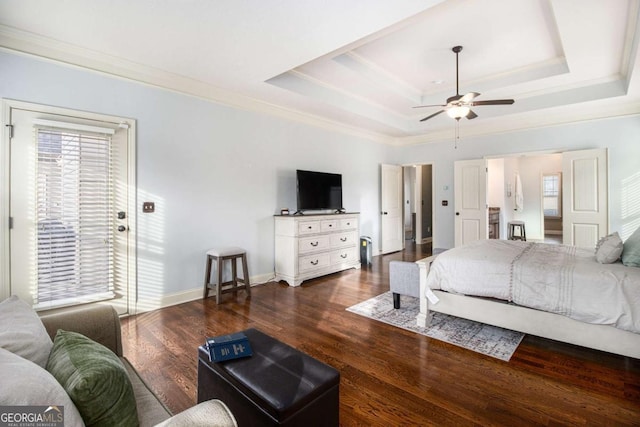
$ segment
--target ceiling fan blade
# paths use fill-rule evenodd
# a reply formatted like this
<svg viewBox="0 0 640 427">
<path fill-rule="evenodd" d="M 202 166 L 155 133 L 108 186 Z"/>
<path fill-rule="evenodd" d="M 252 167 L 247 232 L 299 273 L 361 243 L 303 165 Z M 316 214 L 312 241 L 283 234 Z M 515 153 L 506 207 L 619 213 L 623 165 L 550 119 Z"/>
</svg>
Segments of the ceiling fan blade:
<svg viewBox="0 0 640 427">
<path fill-rule="evenodd" d="M 423 122 L 440 114 L 444 112 L 446 110 L 441 110 L 437 112 L 424 118 L 419 121 L 422 122 Z"/>
<path fill-rule="evenodd" d="M 463 103 L 467 103 L 471 102 L 474 98 L 480 95 L 480 93 L 472 92 L 465 94 L 461 99 L 460 97 L 459 102 Z"/>
<path fill-rule="evenodd" d="M 471 106 L 486 105 L 510 105 L 514 103 L 514 99 L 504 99 L 500 100 L 493 100 L 479 101 L 475 101 L 470 103 Z"/>
<path fill-rule="evenodd" d="M 411 108 L 417 108 L 434 107 L 444 107 L 447 105 L 443 104 L 435 104 L 433 105 L 424 105 L 414 106 Z"/>
<path fill-rule="evenodd" d="M 466 117 L 469 120 L 473 119 L 477 117 L 479 117 L 474 112 L 470 110 Z"/>
</svg>

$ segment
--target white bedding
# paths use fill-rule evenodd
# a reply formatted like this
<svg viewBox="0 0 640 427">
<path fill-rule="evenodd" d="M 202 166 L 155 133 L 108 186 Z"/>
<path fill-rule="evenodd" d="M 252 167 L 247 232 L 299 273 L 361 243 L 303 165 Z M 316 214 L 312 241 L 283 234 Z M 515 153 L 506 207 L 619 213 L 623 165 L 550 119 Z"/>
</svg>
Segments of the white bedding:
<svg viewBox="0 0 640 427">
<path fill-rule="evenodd" d="M 491 239 L 479 241 L 441 253 L 430 267 L 427 283 L 428 288 L 469 295 L 497 298 L 528 307 L 564 315 L 583 322 L 609 325 L 640 334 L 640 268 L 626 267 L 620 263 L 601 264 L 596 261 L 594 251 L 561 245 Z"/>
</svg>

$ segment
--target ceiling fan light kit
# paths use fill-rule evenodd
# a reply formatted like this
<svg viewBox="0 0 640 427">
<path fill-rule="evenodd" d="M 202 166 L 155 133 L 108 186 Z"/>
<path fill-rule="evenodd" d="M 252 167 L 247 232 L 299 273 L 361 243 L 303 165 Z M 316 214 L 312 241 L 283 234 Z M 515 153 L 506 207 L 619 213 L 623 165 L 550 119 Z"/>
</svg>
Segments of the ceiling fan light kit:
<svg viewBox="0 0 640 427">
<path fill-rule="evenodd" d="M 446 112 L 448 116 L 458 121 L 463 117 L 465 117 L 470 120 L 478 117 L 470 108 L 474 106 L 491 105 L 510 105 L 514 103 L 513 99 L 492 100 L 482 101 L 473 101 L 476 97 L 480 96 L 480 93 L 474 92 L 469 92 L 463 96 L 459 94 L 459 71 L 458 56 L 464 47 L 455 45 L 452 50 L 456 55 L 456 95 L 450 97 L 446 100 L 446 104 L 434 105 L 426 105 L 414 107 L 414 108 L 435 107 L 443 107 L 443 109 L 420 120 L 421 122 L 425 121 L 442 113 Z"/>
<path fill-rule="evenodd" d="M 463 117 L 467 117 L 467 115 L 471 112 L 470 107 L 463 105 L 459 105 L 461 106 L 453 106 L 447 109 L 446 110 L 448 116 L 454 119 L 458 120 Z"/>
</svg>

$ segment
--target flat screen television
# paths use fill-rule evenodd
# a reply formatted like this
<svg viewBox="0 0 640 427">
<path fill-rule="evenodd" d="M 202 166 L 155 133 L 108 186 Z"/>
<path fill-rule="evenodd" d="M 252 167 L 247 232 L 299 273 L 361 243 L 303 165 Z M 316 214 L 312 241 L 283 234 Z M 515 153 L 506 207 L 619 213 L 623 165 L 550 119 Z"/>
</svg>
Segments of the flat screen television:
<svg viewBox="0 0 640 427">
<path fill-rule="evenodd" d="M 297 210 L 300 212 L 307 210 L 322 210 L 327 209 L 342 210 L 342 178 L 341 174 L 337 174 L 311 171 L 297 170 Z"/>
</svg>

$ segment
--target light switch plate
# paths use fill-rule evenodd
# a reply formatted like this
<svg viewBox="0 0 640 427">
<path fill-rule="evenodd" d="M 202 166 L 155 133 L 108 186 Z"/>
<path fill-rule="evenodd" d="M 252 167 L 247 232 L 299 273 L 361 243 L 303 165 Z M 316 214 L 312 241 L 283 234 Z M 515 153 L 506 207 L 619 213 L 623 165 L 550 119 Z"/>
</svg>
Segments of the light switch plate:
<svg viewBox="0 0 640 427">
<path fill-rule="evenodd" d="M 153 202 L 143 202 L 142 209 L 143 213 L 153 213 L 155 210 L 155 203 Z"/>
</svg>

